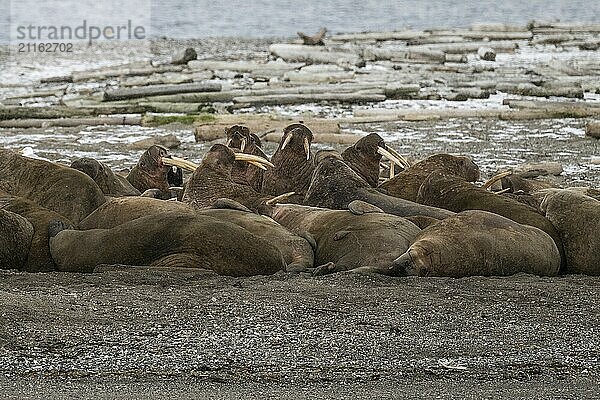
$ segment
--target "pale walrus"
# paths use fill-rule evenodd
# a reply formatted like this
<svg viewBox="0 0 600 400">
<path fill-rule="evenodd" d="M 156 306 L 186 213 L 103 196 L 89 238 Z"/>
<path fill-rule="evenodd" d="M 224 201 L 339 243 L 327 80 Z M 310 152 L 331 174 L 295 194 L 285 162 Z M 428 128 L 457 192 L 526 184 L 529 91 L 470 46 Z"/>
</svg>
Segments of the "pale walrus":
<svg viewBox="0 0 600 400">
<path fill-rule="evenodd" d="M 239 203 L 226 199 L 218 199 L 211 209 L 197 210 L 185 203 L 142 197 L 128 197 L 109 200 L 100 207 L 79 225 L 79 229 L 109 229 L 125 223 L 142 217 L 171 212 L 181 214 L 193 214 L 206 215 L 235 224 L 247 230 L 253 234 L 269 242 L 279 249 L 283 256 L 287 265 L 287 270 L 298 272 L 312 268 L 314 256 L 312 245 L 309 238 L 294 234 L 271 219 L 254 213 Z"/>
<path fill-rule="evenodd" d="M 108 165 L 91 158 L 84 157 L 75 160 L 71 163 L 71 167 L 84 173 L 91 177 L 106 196 L 116 197 L 127 196 L 139 196 L 141 193 L 129 183 L 125 177 L 114 173 Z"/>
<path fill-rule="evenodd" d="M 105 197 L 95 182 L 87 175 L 74 169 L 45 161 L 24 157 L 10 150 L 0 149 L 0 189 L 13 195 L 26 198 L 46 208 L 54 211 L 62 215 L 74 223 L 78 223 L 105 201 Z"/>
<path fill-rule="evenodd" d="M 0 208 L 0 269 L 15 269 L 22 270 L 26 263 L 33 236 L 33 227 L 29 221 L 22 216 Z"/>
<path fill-rule="evenodd" d="M 412 201 L 417 201 L 417 197 L 418 191 L 422 183 L 431 172 L 438 171 L 451 175 L 462 177 L 465 181 L 474 182 L 480 178 L 480 172 L 478 167 L 470 158 L 463 156 L 456 156 L 448 154 L 436 154 L 414 164 L 378 186 L 381 191 L 392 196 L 401 198 Z"/>
<path fill-rule="evenodd" d="M 255 134 L 251 134 L 247 127 L 238 125 L 234 125 L 226 130 L 227 146 L 240 152 L 261 157 L 268 160 L 268 158 L 261 148 L 261 141 Z M 236 161 L 232 171 L 232 177 L 234 182 L 247 185 L 251 187 L 258 192 L 261 192 L 264 170 L 252 164 L 242 161 Z"/>
<path fill-rule="evenodd" d="M 4 192 L 0 191 L 0 204 L 4 210 L 20 215 L 29 221 L 33 228 L 33 232 L 26 260 L 21 269 L 30 272 L 39 272 L 54 271 L 56 267 L 50 254 L 49 245 L 48 226 L 51 221 L 59 220 L 67 226 L 71 225 L 71 222 L 65 217 L 53 211 L 40 206 L 33 202 L 25 198 L 11 195 Z"/>
<path fill-rule="evenodd" d="M 309 187 L 314 167 L 311 157 L 310 147 L 313 139 L 313 135 L 310 129 L 302 124 L 298 123 L 289 125 L 285 128 L 277 150 L 273 155 L 271 159 L 274 167 L 264 172 L 262 192 L 266 194 L 276 196 L 291 192 L 295 192 L 294 196 L 287 201 L 296 203 L 301 202 L 304 195 Z"/>
<path fill-rule="evenodd" d="M 233 181 L 231 173 L 236 160 L 246 161 L 263 165 L 272 165 L 266 160 L 256 156 L 242 153 L 236 153 L 228 147 L 221 144 L 215 144 L 205 155 L 201 163 L 195 170 L 186 184 L 182 199 L 182 201 L 200 209 L 212 207 L 215 201 L 222 198 L 226 198 L 237 201 L 255 212 L 270 214 L 270 207 L 267 203 L 272 197 L 257 192 L 248 185 L 240 184 Z"/>
<path fill-rule="evenodd" d="M 126 265 L 172 268 L 200 268 L 212 270 L 222 275 L 239 276 L 262 275 L 272 274 L 285 268 L 285 262 L 279 250 L 267 241 L 260 238 L 237 225 L 208 216 L 168 212 L 160 214 L 139 218 L 111 229 L 73 230 L 63 230 L 60 223 L 50 225 L 50 250 L 59 270 L 74 272 L 92 272 L 98 265 Z"/>
<path fill-rule="evenodd" d="M 448 175 L 442 172 L 432 172 L 423 183 L 418 194 L 417 201 L 431 206 L 440 207 L 456 212 L 468 210 L 482 210 L 498 214 L 519 223 L 536 227 L 544 231 L 553 238 L 561 255 L 564 255 L 561 239 L 556 229 L 552 223 L 535 209 L 529 206 L 512 199 L 498 195 L 467 182 L 460 177 Z"/>
<path fill-rule="evenodd" d="M 443 209 L 423 205 L 410 201 L 386 195 L 373 188 L 344 162 L 336 151 L 323 150 L 318 152 L 315 158 L 317 165 L 308 191 L 304 200 L 305 205 L 334 209 L 347 209 L 349 204 L 355 200 L 361 200 L 381 208 L 384 212 L 403 217 L 421 215 L 441 219 L 455 214 Z"/>
<path fill-rule="evenodd" d="M 177 196 L 170 188 L 175 187 L 181 187 L 183 184 L 183 172 L 179 167 L 165 164 L 163 158 L 171 157 L 164 146 L 153 145 L 144 152 L 137 163 L 128 174 L 127 179 L 132 186 L 142 193 L 150 189 L 157 189 L 161 192 L 158 197 L 163 199 L 167 199 Z"/>
<path fill-rule="evenodd" d="M 353 201 L 348 210 L 334 210 L 290 204 L 280 204 L 275 206 L 272 218 L 296 233 L 308 232 L 316 241 L 315 265 L 321 266 L 315 271 L 315 275 L 351 270 L 366 272 L 388 273 L 393 261 L 407 250 L 420 230 L 417 226 L 403 218 L 385 213 L 376 207 L 360 201 Z"/>
<path fill-rule="evenodd" d="M 555 190 L 549 192 L 541 203 L 540 208 L 557 229 L 561 237 L 566 257 L 566 272 L 591 275 L 600 275 L 600 201 L 590 197 L 568 190 Z"/>
<path fill-rule="evenodd" d="M 402 275 L 462 277 L 469 276 L 509 276 L 520 272 L 544 276 L 554 276 L 558 274 L 561 261 L 559 252 L 552 238 L 540 229 L 520 224 L 499 215 L 484 211 L 465 211 L 437 223 L 422 231 L 407 251 L 395 261 L 392 270 L 395 274 Z"/>
</svg>

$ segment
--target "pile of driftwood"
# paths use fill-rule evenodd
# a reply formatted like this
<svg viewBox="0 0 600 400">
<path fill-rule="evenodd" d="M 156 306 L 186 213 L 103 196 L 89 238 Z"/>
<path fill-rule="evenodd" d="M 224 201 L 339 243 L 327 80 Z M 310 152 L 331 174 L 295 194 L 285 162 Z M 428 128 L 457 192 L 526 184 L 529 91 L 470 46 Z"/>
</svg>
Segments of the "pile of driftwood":
<svg viewBox="0 0 600 400">
<path fill-rule="evenodd" d="M 583 100 L 587 93 L 600 93 L 600 25 L 588 25 L 534 22 L 525 27 L 496 24 L 477 24 L 465 29 L 357 33 L 325 36 L 325 30 L 313 37 L 302 34 L 299 43 L 276 43 L 269 46 L 270 58 L 247 61 L 201 59 L 192 48 L 174 56 L 171 63 L 138 63 L 74 73 L 43 79 L 35 88 L 28 88 L 22 95 L 5 98 L 0 107 L 0 127 L 33 127 L 111 124 L 141 124 L 145 113 L 197 114 L 205 111 L 227 114 L 239 109 L 261 109 L 265 106 L 329 102 L 353 104 L 368 104 L 391 100 L 449 100 L 485 99 L 498 92 L 506 93 L 509 98 L 491 108 L 388 108 L 354 109 L 354 117 L 340 122 L 346 124 L 381 121 L 468 117 L 515 119 L 599 117 L 600 101 Z M 222 123 L 219 116 L 216 120 L 198 122 L 197 140 L 209 139 L 203 127 Z M 533 100 L 534 97 L 545 98 L 560 97 L 552 100 Z M 263 124 L 260 130 L 268 132 L 269 126 Z"/>
</svg>

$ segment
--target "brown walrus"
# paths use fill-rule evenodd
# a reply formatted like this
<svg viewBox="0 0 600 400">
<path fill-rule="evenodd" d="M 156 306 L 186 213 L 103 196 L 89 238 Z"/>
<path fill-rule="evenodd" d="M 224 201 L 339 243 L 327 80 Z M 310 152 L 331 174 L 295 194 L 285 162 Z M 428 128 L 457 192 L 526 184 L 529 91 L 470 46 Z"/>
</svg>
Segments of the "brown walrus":
<svg viewBox="0 0 600 400">
<path fill-rule="evenodd" d="M 129 197 L 110 200 L 100 207 L 79 225 L 79 229 L 110 229 L 117 226 L 142 217 L 170 212 L 181 214 L 192 214 L 207 215 L 239 226 L 274 245 L 282 254 L 286 262 L 288 271 L 303 271 L 313 267 L 314 254 L 310 239 L 294 234 L 271 219 L 254 213 L 242 205 L 227 199 L 218 199 L 211 209 L 197 210 L 185 203 L 142 197 Z"/>
<path fill-rule="evenodd" d="M 150 189 L 156 189 L 160 190 L 159 198 L 166 199 L 177 196 L 172 192 L 171 187 L 181 187 L 183 184 L 183 175 L 182 171 L 179 167 L 168 165 L 163 162 L 163 158 L 170 157 L 168 151 L 165 147 L 157 145 L 153 145 L 144 152 L 137 163 L 128 174 L 127 179 L 132 186 L 142 193 Z"/>
<path fill-rule="evenodd" d="M 406 251 L 420 230 L 417 226 L 403 218 L 384 213 L 376 207 L 360 201 L 353 201 L 348 210 L 333 210 L 290 204 L 280 204 L 275 206 L 272 218 L 295 233 L 308 232 L 316 241 L 315 264 L 321 266 L 315 271 L 316 275 L 352 270 L 368 272 L 388 273 L 393 261 Z"/>
<path fill-rule="evenodd" d="M 383 155 L 394 163 L 402 167 L 406 166 L 392 154 L 388 152 L 387 147 L 383 139 L 377 133 L 372 133 L 360 139 L 353 145 L 344 150 L 341 155 L 343 160 L 360 176 L 372 187 L 377 187 L 379 183 L 380 169 L 380 164 Z"/>
<path fill-rule="evenodd" d="M 117 197 L 126 196 L 139 196 L 141 193 L 129 183 L 129 181 L 124 177 L 114 173 L 108 165 L 91 158 L 84 157 L 75 160 L 71 163 L 71 167 L 84 173 L 91 177 L 94 180 L 105 196 Z"/>
<path fill-rule="evenodd" d="M 267 241 L 234 224 L 205 215 L 168 212 L 135 219 L 110 229 L 93 229 L 85 231 L 62 229 L 61 223 L 51 224 L 49 229 L 51 234 L 50 245 L 51 254 L 60 270 L 76 272 L 92 272 L 98 265 L 126 265 L 168 268 L 200 268 L 212 270 L 222 275 L 238 276 L 267 275 L 285 269 L 285 262 L 280 251 Z"/>
<path fill-rule="evenodd" d="M 261 141 L 255 134 L 251 134 L 247 127 L 238 125 L 234 125 L 226 130 L 227 146 L 243 153 L 250 154 L 261 157 L 268 160 L 268 158 L 261 148 Z M 234 182 L 247 185 L 251 187 L 258 192 L 262 190 L 262 185 L 264 170 L 256 166 L 243 161 L 236 161 L 232 171 L 232 177 Z"/>
<path fill-rule="evenodd" d="M 547 193 L 544 199 L 541 203 L 540 208 L 554 225 L 558 231 L 562 240 L 566 257 L 566 273 L 574 273 L 592 275 L 600 275 L 600 201 L 570 190 L 554 190 Z"/>
<path fill-rule="evenodd" d="M 478 166 L 472 162 L 470 158 L 463 156 L 456 156 L 448 154 L 436 154 L 414 164 L 378 186 L 386 194 L 412 201 L 417 201 L 417 194 L 422 183 L 431 172 L 439 170 L 451 175 L 459 176 L 469 182 L 476 182 L 480 177 L 480 172 Z"/>
<path fill-rule="evenodd" d="M 0 191 L 0 204 L 4 210 L 17 214 L 29 221 L 33 229 L 33 233 L 31 238 L 25 263 L 21 267 L 22 270 L 30 272 L 37 272 L 54 271 L 56 267 L 50 254 L 49 245 L 48 226 L 51 221 L 62 221 L 66 226 L 70 226 L 71 222 L 65 217 L 53 211 L 40 206 L 33 202 L 25 198 L 16 196 Z"/>
<path fill-rule="evenodd" d="M 534 208 L 509 198 L 495 194 L 472 184 L 459 177 L 436 171 L 430 174 L 421 187 L 418 194 L 417 201 L 431 206 L 440 207 L 457 212 L 468 210 L 482 210 L 498 214 L 519 223 L 536 227 L 544 231 L 554 239 L 562 257 L 564 254 L 561 239 L 554 225 Z"/>
<path fill-rule="evenodd" d="M 559 270 L 561 259 L 557 248 L 551 237 L 541 230 L 534 227 L 520 224 L 512 220 L 490 212 L 475 210 L 469 210 L 457 214 L 433 225 L 419 233 L 407 252 L 396 260 L 391 270 L 394 274 L 402 275 L 462 277 L 469 276 L 506 276 L 521 272 L 545 276 L 556 276 Z"/>
<path fill-rule="evenodd" d="M 431 207 L 391 196 L 386 195 L 373 188 L 346 164 L 336 151 L 324 150 L 316 153 L 315 160 L 318 164 L 313 176 L 310 187 L 304 199 L 304 205 L 334 209 L 347 209 L 350 203 L 355 200 L 361 200 L 381 208 L 384 212 L 403 217 L 421 215 L 441 219 L 455 214 L 441 208 Z"/>
<path fill-rule="evenodd" d="M 295 195 L 288 199 L 288 202 L 292 202 L 296 203 L 301 202 L 310 184 L 312 174 L 314 169 L 314 165 L 311 159 L 310 147 L 313 139 L 313 135 L 310 129 L 303 124 L 298 123 L 289 125 L 285 128 L 277 150 L 273 155 L 271 159 L 274 167 L 264 172 L 262 192 L 266 194 L 276 196 L 295 191 Z"/>
<path fill-rule="evenodd" d="M 0 149 L 0 189 L 15 196 L 24 197 L 43 207 L 58 213 L 74 223 L 78 223 L 105 201 L 105 197 L 95 182 L 87 175 L 74 169 L 45 161 L 24 157 L 10 150 Z"/>
<path fill-rule="evenodd" d="M 20 215 L 5 210 L 0 207 L 0 269 L 15 269 L 22 270 L 25 266 L 29 253 L 34 231 L 33 227 L 29 221 Z"/>
<path fill-rule="evenodd" d="M 231 149 L 221 144 L 215 144 L 205 155 L 201 163 L 196 169 L 188 181 L 183 194 L 182 201 L 200 209 L 212 207 L 215 201 L 222 198 L 228 198 L 246 206 L 252 211 L 266 214 L 270 213 L 271 207 L 266 203 L 273 198 L 257 192 L 249 186 L 234 182 L 231 176 L 232 169 L 236 160 L 244 160 L 269 165 L 268 161 L 255 156 L 241 153 L 236 153 Z"/>
</svg>

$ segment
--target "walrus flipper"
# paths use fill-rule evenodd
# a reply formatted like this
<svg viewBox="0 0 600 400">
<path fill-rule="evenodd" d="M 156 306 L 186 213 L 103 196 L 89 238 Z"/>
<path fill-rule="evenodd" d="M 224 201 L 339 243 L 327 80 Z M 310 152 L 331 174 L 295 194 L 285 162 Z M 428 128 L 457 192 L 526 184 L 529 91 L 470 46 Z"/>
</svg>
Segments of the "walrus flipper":
<svg viewBox="0 0 600 400">
<path fill-rule="evenodd" d="M 348 204 L 348 210 L 355 215 L 362 215 L 368 213 L 385 213 L 382 209 L 370 203 L 364 201 L 358 200 L 354 200 Z"/>
<path fill-rule="evenodd" d="M 216 199 L 210 208 L 215 209 L 229 209 L 252 213 L 250 209 L 242 204 L 234 200 L 227 198 L 220 198 Z"/>
</svg>

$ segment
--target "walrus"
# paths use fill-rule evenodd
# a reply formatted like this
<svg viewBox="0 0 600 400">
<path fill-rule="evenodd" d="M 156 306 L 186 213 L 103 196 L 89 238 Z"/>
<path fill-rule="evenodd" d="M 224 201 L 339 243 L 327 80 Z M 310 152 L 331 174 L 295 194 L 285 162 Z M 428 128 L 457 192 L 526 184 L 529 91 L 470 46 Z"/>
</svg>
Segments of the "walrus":
<svg viewBox="0 0 600 400">
<path fill-rule="evenodd" d="M 29 272 L 44 272 L 57 270 L 50 253 L 49 247 L 48 226 L 51 221 L 61 221 L 66 226 L 72 226 L 71 221 L 57 212 L 47 209 L 25 198 L 16 196 L 0 191 L 0 204 L 3 210 L 17 214 L 29 221 L 33 229 L 33 233 L 31 238 L 25 263 L 22 265 L 21 270 Z"/>
<path fill-rule="evenodd" d="M 509 276 L 520 272 L 543 276 L 554 276 L 558 274 L 561 261 L 561 257 L 554 241 L 549 235 L 537 228 L 517 223 L 512 220 L 486 211 L 471 210 L 461 212 L 452 217 L 447 218 L 420 232 L 409 249 L 394 262 L 391 271 L 394 275 L 443 276 L 456 278 L 470 276 Z"/>
<path fill-rule="evenodd" d="M 129 181 L 124 177 L 113 172 L 110 167 L 103 163 L 91 158 L 84 157 L 84 158 L 75 159 L 71 164 L 71 168 L 78 170 L 88 175 L 94 180 L 105 196 L 115 197 L 128 196 L 140 196 L 140 191 L 133 187 Z"/>
<path fill-rule="evenodd" d="M 215 144 L 205 155 L 201 163 L 195 170 L 187 183 L 181 200 L 199 209 L 210 208 L 216 200 L 223 198 L 234 200 L 255 212 L 266 214 L 270 214 L 270 206 L 266 203 L 274 198 L 257 192 L 249 186 L 234 182 L 231 176 L 232 169 L 236 160 L 252 162 L 263 166 L 272 164 L 266 160 L 256 156 L 242 153 L 236 153 L 228 147 L 221 144 Z"/>
<path fill-rule="evenodd" d="M 264 172 L 262 188 L 262 192 L 269 195 L 276 196 L 291 192 L 295 192 L 294 196 L 288 198 L 287 202 L 301 203 L 302 199 L 309 187 L 314 167 L 311 157 L 310 147 L 313 139 L 313 133 L 309 128 L 300 123 L 288 125 L 284 130 L 282 138 L 277 149 L 271 158 L 274 167 Z"/>
<path fill-rule="evenodd" d="M 441 219 L 455 214 L 443 209 L 423 205 L 410 201 L 386 195 L 372 187 L 346 164 L 337 152 L 329 150 L 323 150 L 316 153 L 315 160 L 317 165 L 308 191 L 304 199 L 304 205 L 334 209 L 347 209 L 349 204 L 355 200 L 361 200 L 381 208 L 384 212 L 403 217 L 421 215 Z"/>
<path fill-rule="evenodd" d="M 279 204 L 274 207 L 273 218 L 279 223 L 296 233 L 307 232 L 313 237 L 316 243 L 315 264 L 319 266 L 313 274 L 319 275 L 350 270 L 369 272 L 387 273 L 393 261 L 407 250 L 420 230 L 417 226 L 403 218 L 385 213 L 380 209 L 362 201 L 353 201 L 347 210 L 334 210 L 290 204 Z"/>
<path fill-rule="evenodd" d="M 261 148 L 261 141 L 255 134 L 251 134 L 247 127 L 238 125 L 234 125 L 226 130 L 227 146 L 240 152 L 261 157 L 268 160 L 268 158 Z M 234 182 L 247 185 L 251 187 L 258 192 L 261 192 L 264 170 L 256 166 L 243 161 L 236 161 L 232 171 L 232 177 Z"/>
<path fill-rule="evenodd" d="M 93 272 L 95 267 L 102 265 L 125 265 L 140 266 L 145 265 L 164 268 L 200 268 L 212 270 L 221 275 L 239 276 L 266 275 L 285 269 L 285 262 L 281 253 L 276 247 L 267 241 L 234 224 L 205 215 L 168 212 L 135 219 L 110 229 L 73 230 L 67 229 L 59 222 L 50 224 L 50 252 L 60 271 L 79 272 Z"/>
<path fill-rule="evenodd" d="M 412 201 L 417 201 L 417 193 L 422 183 L 430 173 L 439 170 L 451 175 L 459 176 L 469 182 L 476 182 L 480 177 L 480 172 L 478 167 L 470 158 L 463 156 L 456 156 L 448 154 L 435 154 L 427 158 L 412 165 L 392 178 L 380 184 L 378 188 L 386 194 Z"/>
<path fill-rule="evenodd" d="M 377 187 L 379 183 L 380 169 L 380 165 L 383 155 L 394 164 L 398 165 L 401 169 L 408 167 L 406 160 L 398 159 L 397 156 L 389 152 L 384 140 L 377 133 L 372 133 L 360 139 L 353 145 L 344 150 L 341 155 L 343 160 L 360 176 L 372 187 Z"/>
<path fill-rule="evenodd" d="M 600 275 L 600 201 L 570 190 L 554 190 L 547 193 L 541 203 L 540 208 L 548 220 L 552 222 L 558 231 L 562 240 L 566 257 L 566 273 L 593 275 Z"/>
<path fill-rule="evenodd" d="M 159 189 L 161 193 L 159 197 L 163 199 L 168 199 L 176 196 L 170 188 L 175 187 L 181 187 L 183 184 L 183 171 L 177 166 L 164 164 L 163 158 L 173 158 L 165 147 L 157 145 L 153 145 L 144 152 L 137 163 L 131 170 L 126 178 L 133 187 L 142 193 L 150 189 Z"/>
<path fill-rule="evenodd" d="M 33 226 L 27 219 L 15 213 L 0 208 L 0 269 L 13 269 L 22 270 L 25 266 L 28 256 L 34 232 Z"/>
<path fill-rule="evenodd" d="M 84 173 L 68 167 L 55 164 L 51 162 L 24 157 L 10 150 L 0 149 L 0 189 L 15 196 L 26 198 L 43 207 L 58 213 L 74 223 L 78 223 L 99 206 L 105 202 L 105 196 L 95 182 Z"/>
<path fill-rule="evenodd" d="M 128 197 L 109 200 L 79 224 L 79 229 L 83 230 L 94 229 L 110 229 L 128 222 L 142 217 L 161 214 L 168 212 L 183 214 L 194 214 L 207 215 L 234 224 L 271 243 L 282 253 L 289 272 L 300 272 L 313 267 L 314 253 L 310 239 L 301 234 L 294 234 L 270 218 L 252 213 L 249 209 L 238 203 L 228 199 L 218 199 L 210 209 L 198 210 L 185 203 L 141 197 Z"/>
<path fill-rule="evenodd" d="M 564 252 L 560 236 L 552 223 L 534 208 L 512 199 L 498 195 L 470 183 L 459 177 L 436 171 L 430 174 L 420 187 L 416 201 L 420 203 L 432 206 L 444 208 L 456 212 L 468 210 L 482 210 L 498 214 L 519 223 L 536 227 L 550 235 L 554 240 L 564 261 Z"/>
</svg>

